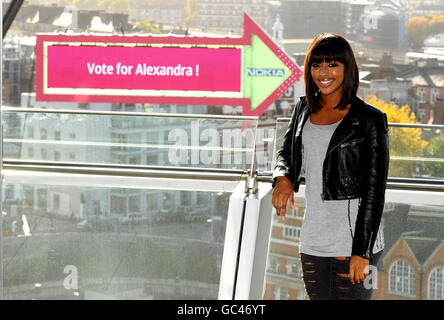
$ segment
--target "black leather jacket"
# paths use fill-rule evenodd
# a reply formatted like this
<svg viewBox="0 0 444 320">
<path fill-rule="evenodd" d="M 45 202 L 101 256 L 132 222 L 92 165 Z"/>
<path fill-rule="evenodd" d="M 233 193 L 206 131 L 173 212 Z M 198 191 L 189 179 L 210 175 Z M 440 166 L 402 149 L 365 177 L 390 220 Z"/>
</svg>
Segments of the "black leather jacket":
<svg viewBox="0 0 444 320">
<path fill-rule="evenodd" d="M 353 239 L 352 254 L 370 259 L 380 223 L 384 205 L 389 159 L 388 124 L 386 114 L 356 97 L 352 103 L 348 112 L 334 132 L 329 144 L 323 166 L 322 180 L 323 190 L 321 196 L 323 200 L 339 200 L 361 198 Z M 273 188 L 279 176 L 287 176 L 293 184 L 293 188 L 296 193 L 302 180 L 300 176 L 302 160 L 302 131 L 305 123 L 310 113 L 305 97 L 301 97 L 300 101 L 296 104 L 281 148 L 278 152 L 276 165 L 273 174 Z"/>
</svg>

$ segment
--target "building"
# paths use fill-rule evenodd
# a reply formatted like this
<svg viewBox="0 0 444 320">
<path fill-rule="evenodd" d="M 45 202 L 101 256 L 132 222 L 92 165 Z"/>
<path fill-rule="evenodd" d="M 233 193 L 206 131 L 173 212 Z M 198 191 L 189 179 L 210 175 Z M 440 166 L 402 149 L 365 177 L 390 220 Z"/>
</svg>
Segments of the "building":
<svg viewBox="0 0 444 320">
<path fill-rule="evenodd" d="M 172 121 L 167 118 L 83 115 L 58 115 L 50 114 L 41 118 L 36 115 L 24 113 L 23 117 L 13 122 L 9 121 L 8 126 L 10 133 L 4 137 L 5 145 L 5 159 L 16 160 L 28 160 L 50 162 L 156 166 L 171 166 L 170 148 L 160 148 L 159 145 L 175 143 L 174 129 L 191 132 L 191 127 L 185 128 L 181 120 Z M 91 188 L 86 192 L 81 188 L 57 186 L 30 186 L 24 185 L 22 190 L 17 190 L 17 195 L 22 194 L 26 208 L 30 210 L 40 210 L 63 216 L 71 216 L 76 219 L 89 219 L 97 217 L 116 218 L 120 219 L 130 215 L 144 216 L 150 219 L 168 219 L 168 217 L 157 217 L 164 212 L 169 212 L 173 208 L 190 211 L 204 210 L 208 215 L 210 206 L 208 194 L 196 192 L 182 192 L 146 189 L 110 188 L 101 187 Z M 144 105 L 128 105 L 105 103 L 93 103 L 43 102 L 35 101 L 35 94 L 23 93 L 21 103 L 23 107 L 42 109 L 46 108 L 72 110 L 92 109 L 96 111 L 137 111 L 166 112 L 190 114 L 202 112 L 201 108 L 194 106 L 169 106 L 151 105 L 152 110 L 145 110 Z M 14 149 L 15 144 L 10 142 L 22 134 L 27 140 Z M 57 126 L 53 126 L 56 119 Z M 204 131 L 204 125 L 200 125 Z"/>
<path fill-rule="evenodd" d="M 438 65 L 437 61 L 433 59 L 430 59 L 423 65 L 414 66 L 398 74 L 399 77 L 411 81 L 413 89 L 416 95 L 416 102 L 413 107 L 413 110 L 417 116 L 417 120 L 422 123 L 439 124 L 444 123 L 443 119 L 440 118 L 443 106 L 441 100 L 444 96 L 444 67 Z"/>
<path fill-rule="evenodd" d="M 360 84 L 358 92 L 361 97 L 365 99 L 370 95 L 374 95 L 386 102 L 395 102 L 396 104 L 401 106 L 406 104 L 413 105 L 414 103 L 414 98 L 412 94 L 412 81 L 408 79 L 404 79 L 397 76 L 398 73 L 407 67 L 400 65 L 395 65 L 393 62 L 392 55 L 384 52 L 380 61 L 376 63 L 364 63 L 360 64 L 362 70 L 360 73 Z"/>
<path fill-rule="evenodd" d="M 285 222 L 279 221 L 276 214 L 273 215 L 272 229 L 270 238 L 269 251 L 266 273 L 265 289 L 263 299 L 266 300 L 300 300 L 307 299 L 307 297 L 302 276 L 299 248 L 300 233 L 305 209 L 305 203 L 303 199 L 295 197 L 295 208 L 288 207 Z"/>
<path fill-rule="evenodd" d="M 186 7 L 186 0 L 174 0 L 172 1 L 152 0 L 150 1 L 142 1 L 134 2 L 134 19 L 137 21 L 149 21 L 158 25 L 162 25 L 169 26 L 170 29 L 184 26 L 188 24 L 185 7 Z"/>
<path fill-rule="evenodd" d="M 268 24 L 274 22 L 274 20 L 269 22 L 267 16 L 267 9 L 268 5 L 266 0 L 256 0 L 252 1 L 248 0 L 239 1 L 231 0 L 226 0 L 222 1 L 218 0 L 198 0 L 198 12 L 196 20 L 196 25 L 209 32 L 216 31 L 222 31 L 226 33 L 230 32 L 234 34 L 243 34 L 243 13 L 246 12 L 260 26 L 268 29 Z"/>
<path fill-rule="evenodd" d="M 405 28 L 407 20 L 407 14 L 402 6 L 395 1 L 378 1 L 373 5 L 365 6 L 360 18 L 361 23 L 357 24 L 356 34 L 357 34 L 356 40 L 367 47 L 373 48 L 396 49 L 402 49 L 405 45 Z"/>
<path fill-rule="evenodd" d="M 341 1 L 334 0 L 312 1 L 288 0 L 283 0 L 270 3 L 269 16 L 274 20 L 277 14 L 285 28 L 284 33 L 284 39 L 313 38 L 318 34 L 324 32 L 333 32 L 345 35 L 346 31 L 344 6 Z"/>
<path fill-rule="evenodd" d="M 70 30 L 76 32 L 99 32 L 106 33 L 131 31 L 133 27 L 129 22 L 129 15 L 125 13 L 109 13 L 103 10 L 80 10 L 73 6 L 60 7 L 54 4 L 49 6 L 28 4 L 30 5 L 23 5 L 21 9 L 17 14 L 14 24 L 25 34 L 33 36 L 38 32 L 49 32 Z"/>
<path fill-rule="evenodd" d="M 407 300 L 411 299 L 420 300 L 427 300 L 444 299 L 444 288 L 441 284 L 444 270 L 444 259 L 443 222 L 444 212 L 437 206 L 403 205 L 397 204 L 394 210 L 385 214 L 385 235 L 386 246 L 378 266 L 378 286 L 374 293 L 373 300 Z"/>
<path fill-rule="evenodd" d="M 350 1 L 344 1 L 343 3 L 345 15 L 346 32 L 345 35 L 348 40 L 357 40 L 358 32 L 360 29 L 363 22 L 362 17 L 365 9 L 369 6 L 374 4 L 374 1 L 360 0 L 352 0 Z"/>
</svg>

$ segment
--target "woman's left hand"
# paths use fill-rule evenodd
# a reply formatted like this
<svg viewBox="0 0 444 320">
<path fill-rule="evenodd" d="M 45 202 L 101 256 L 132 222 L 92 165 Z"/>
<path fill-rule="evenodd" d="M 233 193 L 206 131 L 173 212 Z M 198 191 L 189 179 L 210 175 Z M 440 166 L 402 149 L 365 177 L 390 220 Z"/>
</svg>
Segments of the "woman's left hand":
<svg viewBox="0 0 444 320">
<path fill-rule="evenodd" d="M 367 277 L 369 273 L 369 260 L 356 255 L 352 255 L 350 260 L 350 264 L 349 277 L 352 284 L 359 283 L 364 281 L 365 277 Z"/>
</svg>

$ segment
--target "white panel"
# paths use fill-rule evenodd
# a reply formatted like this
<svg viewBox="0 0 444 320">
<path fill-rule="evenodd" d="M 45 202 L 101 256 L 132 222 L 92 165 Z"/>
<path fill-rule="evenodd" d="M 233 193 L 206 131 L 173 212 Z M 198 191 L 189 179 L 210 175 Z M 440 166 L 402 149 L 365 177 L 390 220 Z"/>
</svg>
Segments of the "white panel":
<svg viewBox="0 0 444 320">
<path fill-rule="evenodd" d="M 221 268 L 219 289 L 218 300 L 231 300 L 233 297 L 234 282 L 236 273 L 237 259 L 239 244 L 241 223 L 242 219 L 243 204 L 245 197 L 244 189 L 245 185 L 245 182 L 240 182 L 230 197 L 227 220 L 223 255 Z"/>
<path fill-rule="evenodd" d="M 242 239 L 235 300 L 242 300 L 246 299 L 253 300 L 258 300 L 262 299 L 266 265 L 271 228 L 271 223 L 272 205 L 271 201 L 272 191 L 271 184 L 267 183 L 259 183 L 257 195 L 251 196 L 247 199 Z"/>
</svg>

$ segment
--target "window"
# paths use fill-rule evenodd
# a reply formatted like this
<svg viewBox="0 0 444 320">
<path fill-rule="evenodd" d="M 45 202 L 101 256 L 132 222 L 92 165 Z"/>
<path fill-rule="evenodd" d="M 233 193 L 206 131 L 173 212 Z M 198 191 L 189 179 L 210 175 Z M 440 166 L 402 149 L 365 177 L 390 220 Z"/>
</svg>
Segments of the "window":
<svg viewBox="0 0 444 320">
<path fill-rule="evenodd" d="M 146 164 L 149 165 L 157 165 L 158 163 L 158 155 L 157 153 L 155 154 L 148 154 L 146 157 Z"/>
<path fill-rule="evenodd" d="M 138 156 L 132 156 L 134 157 L 130 157 L 128 158 L 129 164 L 140 164 L 140 157 Z"/>
<path fill-rule="evenodd" d="M 434 269 L 431 272 L 428 279 L 428 297 L 426 297 L 430 300 L 443 300 L 444 298 L 444 267 L 441 266 Z"/>
<path fill-rule="evenodd" d="M 155 195 L 157 194 L 149 193 L 146 196 L 146 208 L 151 211 L 157 210 L 158 207 L 157 202 L 157 198 L 159 198 Z"/>
<path fill-rule="evenodd" d="M 288 266 L 287 264 L 287 268 L 289 275 L 290 275 L 294 277 L 300 277 L 300 262 L 291 262 Z"/>
<path fill-rule="evenodd" d="M 55 133 L 55 140 L 60 140 L 61 139 L 61 135 L 60 131 L 55 131 L 54 135 Z"/>
<path fill-rule="evenodd" d="M 113 194 L 111 197 L 111 209 L 113 212 L 114 213 L 123 214 L 127 212 L 127 201 L 126 197 L 114 196 Z"/>
<path fill-rule="evenodd" d="M 284 227 L 284 237 L 299 240 L 300 238 L 300 228 L 298 227 Z"/>
<path fill-rule="evenodd" d="M 28 150 L 28 157 L 31 158 L 34 156 L 34 149 L 31 147 L 29 147 Z"/>
<path fill-rule="evenodd" d="M 47 191 L 44 189 L 38 189 L 37 193 L 38 199 L 38 208 L 41 210 L 46 210 L 47 208 Z"/>
<path fill-rule="evenodd" d="M 78 107 L 80 108 L 78 109 L 89 109 L 89 103 L 79 103 Z"/>
<path fill-rule="evenodd" d="M 34 138 L 34 128 L 32 127 L 27 128 L 28 132 L 27 133 L 27 137 L 30 138 Z"/>
<path fill-rule="evenodd" d="M 45 129 L 41 129 L 41 139 L 45 140 L 46 138 L 47 140 L 47 130 Z"/>
<path fill-rule="evenodd" d="M 56 151 L 54 154 L 54 160 L 56 161 L 60 161 L 60 156 L 61 158 L 60 154 L 61 153 Z"/>
<path fill-rule="evenodd" d="M 425 115 L 426 113 L 424 108 L 418 108 L 417 111 L 417 120 L 421 123 L 423 123 L 425 120 Z"/>
<path fill-rule="evenodd" d="M 41 149 L 41 158 L 42 160 L 46 160 L 47 158 L 47 150 L 45 149 Z"/>
<path fill-rule="evenodd" d="M 282 300 L 288 300 L 288 288 L 286 287 L 280 287 L 279 290 L 279 299 Z"/>
<path fill-rule="evenodd" d="M 60 207 L 60 195 L 58 194 L 54 194 L 53 197 L 53 208 L 55 209 L 59 209 Z"/>
<path fill-rule="evenodd" d="M 411 297 L 415 297 L 415 274 L 410 264 L 402 260 L 398 260 L 390 267 L 389 274 L 389 292 L 402 296 Z"/>
<path fill-rule="evenodd" d="M 24 207 L 27 208 L 33 208 L 34 206 L 34 189 L 31 187 L 25 186 L 24 189 Z"/>
<path fill-rule="evenodd" d="M 140 212 L 140 196 L 132 196 L 128 198 L 128 203 L 130 213 L 131 212 Z"/>
<path fill-rule="evenodd" d="M 426 88 L 417 88 L 418 100 L 419 103 L 426 103 Z"/>
<path fill-rule="evenodd" d="M 438 97 L 439 99 L 440 94 L 440 90 L 438 89 L 432 89 L 431 92 L 431 99 L 430 99 L 432 104 L 436 104 L 435 103 L 437 99 Z"/>
<path fill-rule="evenodd" d="M 272 272 L 276 272 L 278 271 L 278 267 L 277 260 L 278 259 L 273 258 L 269 259 L 268 264 L 268 271 Z"/>
<path fill-rule="evenodd" d="M 8 185 L 7 187 L 6 185 L 5 192 L 5 199 L 8 200 L 12 200 L 14 197 L 14 186 L 12 185 Z"/>
</svg>

